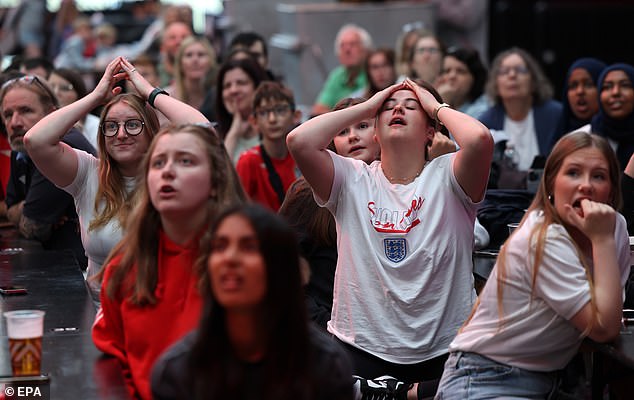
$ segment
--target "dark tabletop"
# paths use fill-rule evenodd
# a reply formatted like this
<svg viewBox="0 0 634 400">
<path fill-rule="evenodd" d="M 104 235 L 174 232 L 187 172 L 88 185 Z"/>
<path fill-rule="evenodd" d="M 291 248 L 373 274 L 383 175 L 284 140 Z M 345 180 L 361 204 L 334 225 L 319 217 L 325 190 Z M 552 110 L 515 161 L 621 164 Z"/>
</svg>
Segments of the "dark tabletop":
<svg viewBox="0 0 634 400">
<path fill-rule="evenodd" d="M 81 271 L 71 251 L 59 251 L 43 250 L 38 243 L 19 238 L 13 229 L 0 229 L 0 286 L 25 286 L 28 293 L 24 295 L 0 296 L 0 312 L 22 309 L 36 309 L 45 311 L 42 364 L 42 373 L 50 376 L 50 399 L 128 399 L 120 367 L 116 359 L 104 356 L 92 343 L 91 330 L 96 311 Z M 5 319 L 0 316 L 0 375 L 5 377 L 11 375 Z"/>
</svg>

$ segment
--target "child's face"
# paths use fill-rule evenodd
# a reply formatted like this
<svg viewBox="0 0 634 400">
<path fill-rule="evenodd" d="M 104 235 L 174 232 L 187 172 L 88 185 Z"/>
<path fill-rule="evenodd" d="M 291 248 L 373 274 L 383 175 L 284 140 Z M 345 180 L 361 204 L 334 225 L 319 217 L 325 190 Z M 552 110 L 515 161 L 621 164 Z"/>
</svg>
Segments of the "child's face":
<svg viewBox="0 0 634 400">
<path fill-rule="evenodd" d="M 283 140 L 286 136 L 293 128 L 297 122 L 297 114 L 286 101 L 274 100 L 268 100 L 264 99 L 255 109 L 253 118 L 254 126 L 261 134 L 264 140 L 274 141 L 277 140 Z"/>
<path fill-rule="evenodd" d="M 378 159 L 380 149 L 378 144 L 374 139 L 375 119 L 365 119 L 341 131 L 333 140 L 336 151 L 339 155 L 356 159 L 361 160 L 369 164 Z"/>
</svg>

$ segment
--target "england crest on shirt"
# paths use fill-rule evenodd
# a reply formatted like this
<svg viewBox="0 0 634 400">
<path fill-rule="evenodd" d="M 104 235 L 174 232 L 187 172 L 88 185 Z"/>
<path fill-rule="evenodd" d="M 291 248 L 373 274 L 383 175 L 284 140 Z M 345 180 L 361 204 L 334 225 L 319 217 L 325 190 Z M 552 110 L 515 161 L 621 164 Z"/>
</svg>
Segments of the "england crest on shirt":
<svg viewBox="0 0 634 400">
<path fill-rule="evenodd" d="M 391 261 L 397 263 L 403 260 L 407 255 L 407 246 L 405 238 L 385 238 L 384 241 L 384 249 L 386 257 Z"/>
</svg>

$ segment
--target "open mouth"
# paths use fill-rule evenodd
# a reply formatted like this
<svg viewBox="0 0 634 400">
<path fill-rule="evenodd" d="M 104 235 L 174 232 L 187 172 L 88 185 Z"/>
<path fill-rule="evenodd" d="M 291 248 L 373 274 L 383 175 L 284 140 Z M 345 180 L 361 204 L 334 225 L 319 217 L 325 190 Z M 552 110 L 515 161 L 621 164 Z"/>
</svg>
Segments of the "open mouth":
<svg viewBox="0 0 634 400">
<path fill-rule="evenodd" d="M 221 275 L 220 281 L 221 285 L 224 290 L 236 290 L 240 288 L 242 284 L 242 279 L 240 276 L 232 274 L 227 274 L 222 276 Z"/>
<path fill-rule="evenodd" d="M 404 119 L 400 117 L 395 117 L 391 119 L 389 123 L 389 126 L 398 125 L 404 126 L 407 125 Z"/>
<path fill-rule="evenodd" d="M 581 107 L 587 106 L 588 103 L 587 102 L 584 98 L 580 98 L 575 102 L 576 106 Z"/>
<path fill-rule="evenodd" d="M 350 148 L 349 153 L 351 153 L 355 152 L 359 150 L 363 150 L 365 148 L 361 146 L 354 146 Z"/>
<path fill-rule="evenodd" d="M 175 192 L 175 189 L 171 186 L 167 185 L 160 187 L 160 192 L 163 193 L 171 193 Z"/>
</svg>

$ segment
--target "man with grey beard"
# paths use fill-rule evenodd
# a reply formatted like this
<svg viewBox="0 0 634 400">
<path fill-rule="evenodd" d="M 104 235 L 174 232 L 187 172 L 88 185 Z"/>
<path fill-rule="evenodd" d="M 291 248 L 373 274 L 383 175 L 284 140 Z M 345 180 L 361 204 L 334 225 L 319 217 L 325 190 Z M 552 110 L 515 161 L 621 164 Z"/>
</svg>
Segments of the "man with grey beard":
<svg viewBox="0 0 634 400">
<path fill-rule="evenodd" d="M 79 235 L 77 216 L 72 196 L 58 188 L 42 175 L 26 153 L 23 141 L 25 133 L 47 114 L 58 108 L 58 102 L 53 92 L 42 79 L 31 75 L 25 75 L 8 80 L 0 87 L 0 114 L 6 128 L 11 149 L 11 172 L 7 188 L 6 202 L 8 219 L 17 226 L 21 235 L 27 238 L 40 241 L 45 249 L 72 249 L 82 269 L 86 267 L 87 262 Z M 94 149 L 80 131 L 73 128 L 64 135 L 63 141 L 73 147 L 95 154 Z"/>
</svg>

